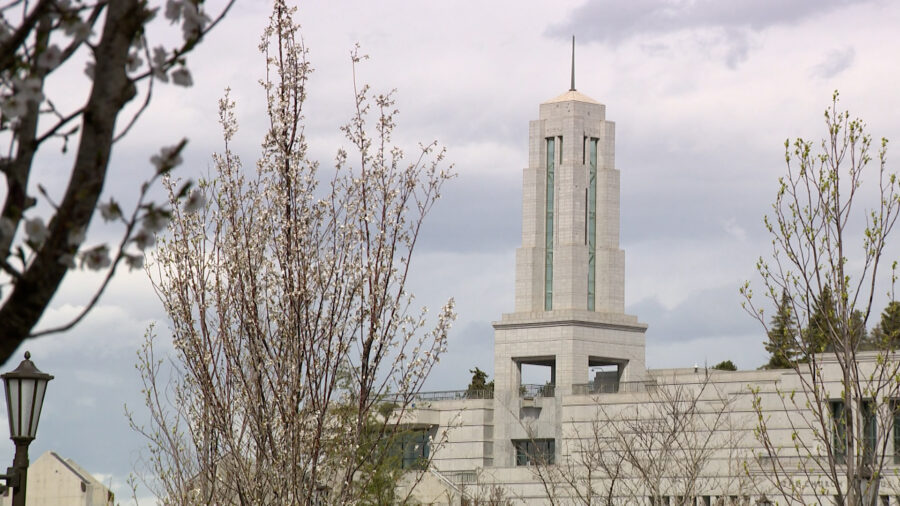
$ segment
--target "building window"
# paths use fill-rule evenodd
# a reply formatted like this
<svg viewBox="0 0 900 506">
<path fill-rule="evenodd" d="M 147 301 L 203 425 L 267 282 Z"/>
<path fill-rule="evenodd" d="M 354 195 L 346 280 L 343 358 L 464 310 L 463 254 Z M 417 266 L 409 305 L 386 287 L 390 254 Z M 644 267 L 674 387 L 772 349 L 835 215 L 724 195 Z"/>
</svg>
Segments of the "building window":
<svg viewBox="0 0 900 506">
<path fill-rule="evenodd" d="M 871 464 L 875 462 L 875 453 L 877 442 L 877 412 L 874 400 L 863 400 L 862 405 L 863 433 L 863 448 L 864 462 Z"/>
<path fill-rule="evenodd" d="M 846 448 L 846 424 L 844 410 L 844 402 L 841 400 L 835 400 L 830 402 L 830 406 L 832 418 L 833 428 L 832 434 L 833 438 L 832 446 L 835 457 L 837 463 L 841 464 L 845 464 Z"/>
<path fill-rule="evenodd" d="M 544 305 L 546 312 L 552 309 L 553 264 L 554 207 L 554 187 L 555 165 L 555 138 L 546 138 L 547 161 L 546 168 L 546 200 L 545 223 L 545 296 Z"/>
<path fill-rule="evenodd" d="M 588 255 L 587 290 L 587 309 L 591 311 L 595 310 L 595 284 L 596 244 L 597 188 L 597 157 L 598 139 L 590 138 L 590 158 L 587 203 L 587 233 Z"/>
<path fill-rule="evenodd" d="M 431 439 L 429 431 L 426 429 L 408 430 L 397 435 L 390 454 L 399 461 L 401 469 L 414 469 L 421 470 L 426 468 L 430 453 L 430 443 Z"/>
<path fill-rule="evenodd" d="M 893 423 L 893 443 L 894 455 L 893 460 L 895 464 L 900 464 L 900 400 L 894 400 L 891 404 L 891 408 Z"/>
<path fill-rule="evenodd" d="M 857 442 L 862 446 L 862 453 L 864 461 L 869 463 L 874 462 L 875 450 L 877 443 L 877 415 L 874 400 L 862 400 L 861 405 L 862 441 Z M 830 404 L 833 426 L 833 452 L 838 463 L 842 464 L 846 462 L 847 439 L 848 439 L 845 416 L 845 404 L 843 400 L 832 400 Z M 895 449 L 897 440 L 897 434 L 895 429 Z"/>
<path fill-rule="evenodd" d="M 555 450 L 555 439 L 528 439 L 526 440 L 513 440 L 516 456 L 516 466 L 526 466 L 540 464 L 554 464 Z"/>
<path fill-rule="evenodd" d="M 561 136 L 557 137 L 558 147 L 558 163 L 561 165 L 563 162 L 563 138 L 564 137 Z"/>
</svg>

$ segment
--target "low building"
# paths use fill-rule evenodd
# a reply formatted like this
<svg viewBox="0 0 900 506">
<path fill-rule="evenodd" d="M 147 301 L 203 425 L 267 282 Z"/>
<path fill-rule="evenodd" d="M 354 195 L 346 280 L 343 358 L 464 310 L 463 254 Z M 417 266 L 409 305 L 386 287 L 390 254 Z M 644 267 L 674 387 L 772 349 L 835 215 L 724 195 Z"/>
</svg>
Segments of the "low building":
<svg viewBox="0 0 900 506">
<path fill-rule="evenodd" d="M 27 481 L 27 506 L 114 506 L 116 497 L 107 487 L 71 459 L 65 459 L 54 452 L 48 451 L 32 462 L 29 467 Z M 11 491 L 7 489 L 0 502 L 4 506 L 11 504 Z"/>
</svg>

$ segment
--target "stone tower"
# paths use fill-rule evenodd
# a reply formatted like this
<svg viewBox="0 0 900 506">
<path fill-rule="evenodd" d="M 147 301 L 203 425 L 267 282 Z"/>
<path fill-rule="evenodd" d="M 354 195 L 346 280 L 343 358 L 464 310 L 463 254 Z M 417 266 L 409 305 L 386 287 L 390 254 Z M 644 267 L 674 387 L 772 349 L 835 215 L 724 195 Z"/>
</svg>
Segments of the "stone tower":
<svg viewBox="0 0 900 506">
<path fill-rule="evenodd" d="M 563 396 L 590 393 L 597 386 L 618 389 L 620 383 L 643 380 L 645 373 L 645 325 L 624 312 L 624 252 L 619 247 L 619 172 L 615 167 L 615 125 L 605 118 L 605 106 L 574 89 L 574 70 L 571 90 L 540 105 L 539 119 L 529 124 L 529 164 L 523 175 L 523 206 L 522 243 L 516 255 L 515 312 L 506 314 L 495 324 L 495 353 L 494 466 L 513 466 L 521 456 L 526 439 L 543 441 L 549 449 L 561 437 L 558 417 Z M 522 365 L 549 367 L 551 387 L 534 388 L 522 384 Z"/>
</svg>

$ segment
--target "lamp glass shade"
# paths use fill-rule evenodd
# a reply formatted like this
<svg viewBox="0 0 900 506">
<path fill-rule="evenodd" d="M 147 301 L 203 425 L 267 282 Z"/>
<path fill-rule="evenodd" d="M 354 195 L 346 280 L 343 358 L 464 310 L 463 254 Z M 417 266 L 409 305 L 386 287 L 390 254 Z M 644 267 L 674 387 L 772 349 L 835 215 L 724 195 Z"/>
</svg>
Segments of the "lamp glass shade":
<svg viewBox="0 0 900 506">
<path fill-rule="evenodd" d="M 21 425 L 20 420 L 20 397 L 19 379 L 10 379 L 5 382 L 6 389 L 10 435 L 12 437 L 19 433 Z"/>
<path fill-rule="evenodd" d="M 26 359 L 22 361 L 17 369 L 2 375 L 6 392 L 9 419 L 10 437 L 14 439 L 35 439 L 47 384 L 54 377 L 38 370 L 30 360 L 30 354 L 26 353 Z"/>
</svg>

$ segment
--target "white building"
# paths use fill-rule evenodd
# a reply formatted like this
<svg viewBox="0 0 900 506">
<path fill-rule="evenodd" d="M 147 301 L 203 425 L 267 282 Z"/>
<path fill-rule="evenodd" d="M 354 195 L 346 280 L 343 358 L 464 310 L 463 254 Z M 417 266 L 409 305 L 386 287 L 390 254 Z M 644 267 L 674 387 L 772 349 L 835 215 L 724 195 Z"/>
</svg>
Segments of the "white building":
<svg viewBox="0 0 900 506">
<path fill-rule="evenodd" d="M 114 494 L 104 485 L 71 459 L 65 459 L 54 452 L 48 451 L 31 463 L 28 469 L 26 502 L 28 506 L 113 506 L 115 502 Z M 7 490 L 0 503 L 5 506 L 11 504 L 11 491 Z"/>
<path fill-rule="evenodd" d="M 821 440 L 833 437 L 833 427 L 817 427 L 813 407 L 806 406 L 802 396 L 789 396 L 805 387 L 793 370 L 727 372 L 702 368 L 647 370 L 645 366 L 645 324 L 624 312 L 624 253 L 619 246 L 619 172 L 615 164 L 615 124 L 607 119 L 605 106 L 573 89 L 569 91 L 540 105 L 539 116 L 529 128 L 529 165 L 523 172 L 522 243 L 516 254 L 515 310 L 494 323 L 495 389 L 492 398 L 480 399 L 470 393 L 421 394 L 405 423 L 433 436 L 432 446 L 423 445 L 423 454 L 433 460 L 416 494 L 424 502 L 451 504 L 471 502 L 480 484 L 499 484 L 514 502 L 546 504 L 549 497 L 583 505 L 585 495 L 602 505 L 606 497 L 616 504 L 647 504 L 651 495 L 664 504 L 715 504 L 784 502 L 770 478 L 773 465 L 792 473 L 811 494 L 826 498 L 833 494 L 821 466 Z M 865 419 L 891 472 L 880 479 L 880 504 L 899 504 L 895 461 L 900 462 L 900 430 L 894 432 L 892 412 Z M 825 411 L 841 408 L 840 372 L 833 358 L 820 358 L 827 379 Z M 546 385 L 523 385 L 522 367 L 548 367 L 550 380 Z M 778 447 L 779 460 L 768 458 L 757 432 L 762 417 L 772 446 Z M 627 445 L 632 453 L 630 465 L 622 455 Z M 645 458 L 647 469 L 637 469 L 633 463 Z"/>
</svg>

